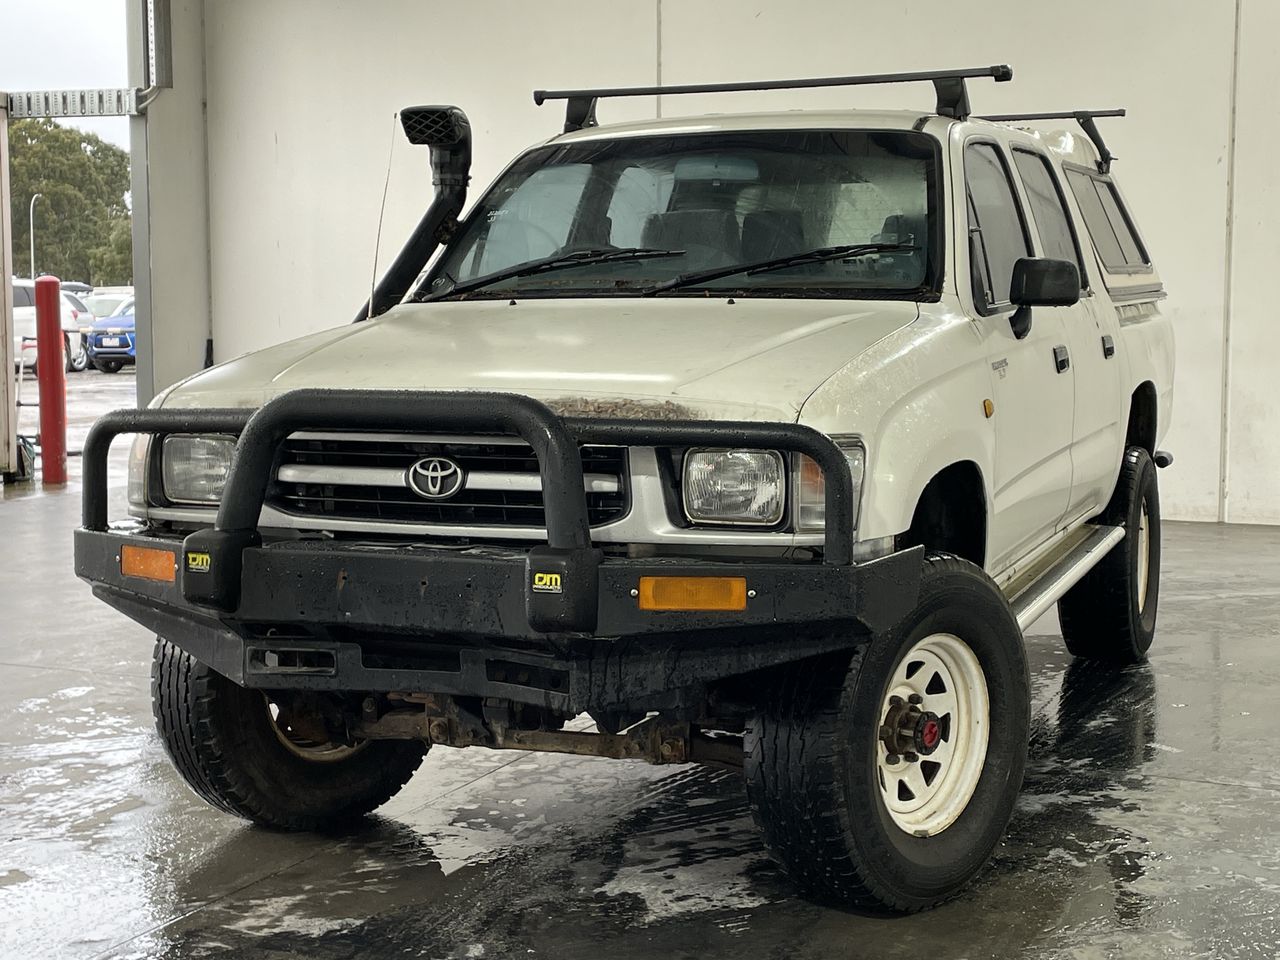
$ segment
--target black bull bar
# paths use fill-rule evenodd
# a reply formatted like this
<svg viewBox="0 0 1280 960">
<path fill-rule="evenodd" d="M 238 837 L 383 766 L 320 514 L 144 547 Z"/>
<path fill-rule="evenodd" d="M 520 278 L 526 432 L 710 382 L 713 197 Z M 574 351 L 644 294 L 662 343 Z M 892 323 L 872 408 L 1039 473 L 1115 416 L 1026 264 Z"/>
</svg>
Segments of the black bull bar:
<svg viewBox="0 0 1280 960">
<path fill-rule="evenodd" d="M 90 432 L 83 449 L 83 533 L 77 537 L 77 571 L 92 582 L 120 589 L 118 570 L 107 577 L 95 573 L 107 551 L 107 454 L 112 439 L 121 434 L 221 433 L 239 435 L 213 526 L 190 533 L 182 542 L 177 590 L 186 604 L 224 622 L 236 616 L 246 589 L 251 607 L 258 592 L 246 578 L 246 552 L 256 558 L 248 579 L 260 573 L 263 541 L 258 525 L 279 445 L 295 431 L 311 429 L 515 435 L 529 444 L 537 457 L 545 507 L 546 543 L 529 548 L 525 559 L 524 606 L 530 630 L 546 635 L 586 635 L 617 626 L 616 615 L 600 620 L 602 563 L 613 588 L 622 568 L 653 566 L 653 561 L 604 560 L 603 552 L 592 545 L 579 444 L 735 447 L 784 450 L 809 456 L 825 474 L 825 545 L 821 564 L 788 565 L 788 578 L 805 577 L 809 595 L 831 598 L 812 619 L 856 621 L 872 631 L 892 624 L 911 601 L 918 578 L 918 556 L 854 565 L 852 533 L 856 505 L 845 455 L 830 438 L 810 428 L 791 423 L 563 418 L 533 398 L 503 393 L 303 389 L 282 394 L 255 411 L 236 409 L 123 410 L 100 417 Z M 558 575 L 559 593 L 534 589 L 549 574 Z M 723 572 L 734 563 L 712 563 L 706 572 Z"/>
</svg>

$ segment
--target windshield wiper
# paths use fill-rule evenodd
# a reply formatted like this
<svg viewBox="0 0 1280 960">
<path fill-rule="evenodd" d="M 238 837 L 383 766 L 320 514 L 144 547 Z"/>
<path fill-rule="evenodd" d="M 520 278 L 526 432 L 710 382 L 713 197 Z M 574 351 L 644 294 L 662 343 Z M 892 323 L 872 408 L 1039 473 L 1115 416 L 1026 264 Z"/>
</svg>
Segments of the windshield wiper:
<svg viewBox="0 0 1280 960">
<path fill-rule="evenodd" d="M 916 249 L 915 244 L 889 243 L 877 242 L 823 247 L 791 255 L 684 274 L 644 291 L 640 296 L 651 296 L 667 291 L 694 285 L 739 274 L 753 275 L 802 264 L 822 262 L 835 259 L 852 258 L 877 253 Z"/>
<path fill-rule="evenodd" d="M 636 247 L 632 248 L 594 248 L 527 262 L 469 281 L 457 284 L 442 292 L 421 299 L 436 299 L 464 293 L 507 280 L 570 267 L 621 261 L 630 261 L 670 257 L 683 255 L 686 251 L 666 249 Z"/>
</svg>

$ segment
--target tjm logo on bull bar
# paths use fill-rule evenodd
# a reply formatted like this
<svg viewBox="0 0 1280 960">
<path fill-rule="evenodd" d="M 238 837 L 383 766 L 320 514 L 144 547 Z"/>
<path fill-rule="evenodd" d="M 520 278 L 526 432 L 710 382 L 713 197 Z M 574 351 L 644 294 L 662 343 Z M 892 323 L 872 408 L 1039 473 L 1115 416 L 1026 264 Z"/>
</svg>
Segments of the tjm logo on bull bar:
<svg viewBox="0 0 1280 960">
<path fill-rule="evenodd" d="M 211 555 L 207 552 L 200 552 L 190 551 L 186 553 L 186 570 L 190 572 L 208 573 L 211 568 Z"/>
<path fill-rule="evenodd" d="M 535 592 L 555 593 L 557 594 L 562 593 L 562 575 L 559 573 L 542 573 L 534 572 L 532 587 Z"/>
</svg>

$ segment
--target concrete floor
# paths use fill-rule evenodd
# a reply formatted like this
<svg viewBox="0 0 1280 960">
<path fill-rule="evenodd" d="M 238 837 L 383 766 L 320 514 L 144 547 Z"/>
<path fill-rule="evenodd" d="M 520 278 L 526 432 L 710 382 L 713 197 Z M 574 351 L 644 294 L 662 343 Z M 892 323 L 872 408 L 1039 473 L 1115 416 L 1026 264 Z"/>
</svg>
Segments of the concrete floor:
<svg viewBox="0 0 1280 960">
<path fill-rule="evenodd" d="M 0 957 L 362 957 L 751 958 L 1151 957 L 1276 958 L 1280 941 L 1280 747 L 1273 728 L 1280 678 L 1280 529 L 1167 524 L 1159 633 L 1150 664 L 1115 676 L 1068 659 L 1051 617 L 1036 625 L 1029 640 L 1035 698 L 1030 769 L 1012 828 L 992 863 L 962 898 L 933 912 L 903 919 L 868 919 L 798 901 L 760 848 L 736 776 L 697 768 L 659 768 L 607 761 L 436 749 L 407 788 L 357 833 L 331 837 L 279 835 L 248 827 L 197 802 L 178 779 L 153 734 L 147 690 L 151 637 L 98 602 L 71 576 L 71 531 L 79 514 L 74 460 L 72 485 L 60 493 L 6 490 L 0 501 L 0 542 L 6 549 L 0 588 Z M 87 423 L 96 408 L 127 402 L 129 377 L 72 377 L 72 420 Z"/>
</svg>

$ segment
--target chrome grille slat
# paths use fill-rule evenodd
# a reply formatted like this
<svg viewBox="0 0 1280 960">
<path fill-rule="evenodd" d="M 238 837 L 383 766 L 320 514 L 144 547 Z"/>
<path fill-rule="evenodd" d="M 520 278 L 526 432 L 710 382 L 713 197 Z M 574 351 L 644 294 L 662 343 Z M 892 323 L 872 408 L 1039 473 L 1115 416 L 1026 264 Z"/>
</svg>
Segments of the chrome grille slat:
<svg viewBox="0 0 1280 960">
<path fill-rule="evenodd" d="M 346 467 L 307 464 L 293 465 L 280 466 L 276 479 L 283 483 L 308 483 L 324 485 L 351 485 L 405 488 L 405 468 L 352 466 Z M 464 490 L 502 490 L 539 491 L 543 488 L 539 473 L 515 473 L 472 471 L 465 476 Z M 584 489 L 589 492 L 616 493 L 622 488 L 617 476 L 597 473 L 584 474 Z"/>
<path fill-rule="evenodd" d="M 337 520 L 527 528 L 545 525 L 538 461 L 528 445 L 511 438 L 465 438 L 429 436 L 322 433 L 293 435 L 281 445 L 276 477 L 268 494 L 268 505 L 287 514 Z M 627 514 L 629 481 L 626 448 L 594 446 L 581 447 L 589 520 L 595 526 L 611 523 Z M 464 472 L 463 489 L 448 499 L 432 500 L 417 496 L 406 484 L 406 473 L 413 464 L 426 457 L 444 457 L 457 463 Z"/>
</svg>

